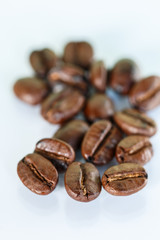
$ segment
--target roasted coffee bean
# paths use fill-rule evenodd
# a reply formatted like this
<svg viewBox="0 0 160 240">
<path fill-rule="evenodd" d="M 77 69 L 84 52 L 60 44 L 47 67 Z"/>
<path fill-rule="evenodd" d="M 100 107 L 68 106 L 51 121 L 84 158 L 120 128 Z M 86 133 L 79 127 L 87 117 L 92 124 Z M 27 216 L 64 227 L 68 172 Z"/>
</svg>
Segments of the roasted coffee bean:
<svg viewBox="0 0 160 240">
<path fill-rule="evenodd" d="M 76 76 L 79 75 L 80 76 L 84 76 L 85 74 L 85 73 L 84 69 L 78 66 L 71 64 L 64 63 L 61 67 L 62 70 L 66 73 L 72 76 Z"/>
<path fill-rule="evenodd" d="M 159 105 L 160 105 L 160 77 L 152 76 L 147 78 L 146 78 L 135 84 L 132 88 L 129 95 L 129 99 L 131 104 L 140 110 L 145 111 L 151 110 Z"/>
<path fill-rule="evenodd" d="M 86 69 L 86 68 L 90 67 L 93 57 L 93 51 L 92 47 L 89 43 L 85 42 L 69 42 L 66 46 L 64 50 L 64 61 L 67 63 L 69 63 L 81 66 L 81 67 Z"/>
<path fill-rule="evenodd" d="M 156 124 L 153 120 L 143 113 L 140 113 L 139 111 L 132 109 L 126 109 L 122 111 L 115 113 L 114 118 L 115 121 L 118 126 L 128 135 L 143 135 L 151 137 L 152 136 L 156 133 L 157 129 Z"/>
<path fill-rule="evenodd" d="M 121 133 L 118 128 L 112 125 L 110 121 L 104 120 L 100 120 L 102 121 L 97 121 L 96 123 L 92 124 L 90 128 L 86 134 L 83 140 L 81 149 L 83 157 L 88 161 L 89 161 L 97 165 L 103 165 L 111 161 L 114 156 L 116 146 L 121 139 L 122 137 Z"/>
<path fill-rule="evenodd" d="M 99 91 L 101 92 L 105 92 L 107 80 L 107 71 L 104 65 L 103 61 L 99 61 L 94 63 L 93 63 L 91 67 L 90 74 L 90 81 L 93 86 Z"/>
<path fill-rule="evenodd" d="M 52 69 L 49 73 L 47 78 L 48 78 L 50 85 L 54 87 L 57 83 L 64 84 L 79 88 L 80 89 L 84 91 L 88 90 L 87 89 L 87 82 L 85 81 L 84 72 L 81 68 L 75 66 L 69 65 L 64 65 L 64 66 L 57 68 L 57 67 Z"/>
<path fill-rule="evenodd" d="M 56 169 L 50 161 L 38 154 L 34 153 L 33 154 L 29 154 L 22 159 L 18 164 L 17 169 L 18 176 L 25 186 L 33 192 L 40 195 L 46 195 L 53 191 L 58 181 L 58 173 Z"/>
<path fill-rule="evenodd" d="M 54 138 L 60 139 L 66 142 L 72 146 L 74 150 L 78 149 L 80 147 L 81 141 L 82 141 L 85 134 L 89 127 L 89 126 L 85 121 L 77 119 L 73 120 L 72 120 L 64 125 L 60 128 L 57 131 L 54 135 Z"/>
<path fill-rule="evenodd" d="M 153 155 L 153 152 L 152 145 L 150 142 L 148 137 L 136 135 L 133 135 L 129 136 L 120 141 L 116 149 L 116 158 L 119 163 L 128 163 L 126 162 L 136 163 L 142 165 L 146 164 L 150 160 Z"/>
<path fill-rule="evenodd" d="M 14 92 L 17 97 L 21 100 L 29 104 L 34 105 L 41 103 L 44 98 L 46 97 L 49 92 L 49 88 L 47 84 L 41 79 L 34 77 L 32 78 L 24 78 L 17 80 L 15 84 L 14 85 Z"/>
<path fill-rule="evenodd" d="M 89 163 L 73 162 L 68 168 L 65 174 L 65 186 L 66 190 L 70 197 L 74 199 L 75 200 L 82 202 L 88 202 L 93 200 L 98 197 L 101 191 L 101 183 L 99 171 L 97 169 L 93 164 Z"/>
<path fill-rule="evenodd" d="M 110 84 L 113 89 L 119 93 L 124 94 L 128 94 L 128 93 L 134 82 L 138 81 L 140 78 L 140 72 L 138 67 L 135 62 L 129 59 L 122 59 L 116 63 L 112 71 Z"/>
<path fill-rule="evenodd" d="M 56 124 L 62 123 L 70 119 L 74 116 L 81 110 L 83 106 L 85 101 L 85 97 L 77 90 L 67 87 L 69 88 L 66 88 L 60 92 L 51 94 L 48 96 L 42 104 L 41 113 L 42 115 L 48 122 Z"/>
<path fill-rule="evenodd" d="M 32 52 L 30 56 L 30 61 L 31 65 L 37 74 L 43 77 L 44 76 L 46 75 L 51 68 L 55 66 L 57 58 L 55 54 L 52 50 L 45 48 L 47 49 L 37 50 Z"/>
<path fill-rule="evenodd" d="M 53 80 L 55 78 L 59 78 L 58 77 L 63 79 L 63 75 L 59 75 L 56 77 L 56 75 L 54 73 L 56 70 L 59 71 L 61 70 L 63 74 L 64 73 L 67 74 L 73 77 L 76 76 L 81 76 L 81 77 L 85 76 L 85 72 L 84 69 L 78 66 L 72 64 L 61 62 L 63 63 L 61 63 L 57 66 L 51 69 L 48 75 L 49 77 L 53 71 L 53 78 L 54 76 Z M 51 77 L 52 79 L 52 76 Z"/>
<path fill-rule="evenodd" d="M 105 171 L 103 176 L 102 179 L 102 184 L 104 189 L 108 192 L 113 195 L 121 196 L 125 196 L 130 195 L 137 192 L 143 188 L 146 185 L 148 176 L 144 168 L 139 165 L 135 163 L 125 163 L 115 166 L 113 166 Z"/>
<path fill-rule="evenodd" d="M 75 159 L 75 153 L 73 149 L 70 145 L 63 141 L 58 139 L 48 138 L 44 138 L 46 139 L 41 139 L 36 145 L 35 152 L 43 156 L 49 160 L 51 161 L 58 171 L 59 172 L 63 172 L 67 169 L 68 165 L 72 163 Z"/>
<path fill-rule="evenodd" d="M 103 119 L 107 119 L 113 116 L 114 112 L 114 105 L 111 99 L 104 94 L 96 93 L 98 94 L 95 94 L 89 98 L 86 104 L 86 106 L 84 110 L 84 113 L 87 119 L 91 122 L 93 122 L 97 120 Z"/>
</svg>

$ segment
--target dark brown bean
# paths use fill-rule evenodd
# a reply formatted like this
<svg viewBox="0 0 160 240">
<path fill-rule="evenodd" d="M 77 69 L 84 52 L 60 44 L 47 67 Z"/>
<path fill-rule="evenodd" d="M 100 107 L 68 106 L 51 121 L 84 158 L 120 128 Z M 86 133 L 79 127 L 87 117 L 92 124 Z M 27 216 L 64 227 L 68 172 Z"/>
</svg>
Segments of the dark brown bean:
<svg viewBox="0 0 160 240">
<path fill-rule="evenodd" d="M 150 142 L 148 137 L 136 135 L 132 135 L 134 136 L 129 136 L 121 140 L 117 146 L 116 151 L 116 158 L 119 163 L 125 163 L 129 162 L 136 163 L 142 165 L 146 164 L 150 160 L 153 155 L 153 152 L 152 145 Z"/>
<path fill-rule="evenodd" d="M 17 169 L 18 176 L 25 186 L 33 192 L 37 194 L 44 195 L 48 194 L 54 190 L 58 181 L 58 174 L 56 169 L 52 164 L 50 161 L 38 154 L 34 153 L 33 154 L 29 154 L 22 159 L 18 164 Z"/>
<path fill-rule="evenodd" d="M 56 65 L 56 62 L 57 58 L 55 54 L 52 50 L 45 48 L 47 49 L 37 50 L 32 52 L 30 56 L 30 61 L 31 65 L 35 71 L 38 75 L 43 77 L 47 74 L 50 69 Z"/>
<path fill-rule="evenodd" d="M 45 100 L 42 105 L 41 112 L 42 115 L 48 122 L 56 124 L 62 123 L 70 119 L 74 116 L 81 110 L 83 106 L 85 101 L 85 97 L 77 90 L 67 87 L 69 88 L 66 88 L 60 92 L 49 95 Z"/>
<path fill-rule="evenodd" d="M 64 50 L 64 61 L 67 63 L 69 63 L 81 66 L 83 68 L 88 68 L 90 65 L 92 61 L 93 57 L 93 51 L 92 47 L 89 43 L 85 42 L 69 42 L 66 46 Z"/>
<path fill-rule="evenodd" d="M 113 89 L 119 93 L 124 94 L 128 94 L 128 93 L 134 82 L 138 81 L 140 78 L 140 72 L 138 67 L 136 63 L 133 61 L 129 59 L 122 59 L 116 63 L 112 71 L 110 84 Z"/>
<path fill-rule="evenodd" d="M 107 80 L 107 71 L 104 65 L 103 61 L 99 61 L 94 63 L 93 63 L 91 67 L 90 74 L 90 81 L 93 86 L 99 91 L 101 92 L 105 92 Z"/>
<path fill-rule="evenodd" d="M 60 128 L 57 131 L 54 135 L 54 138 L 57 138 L 62 140 L 66 142 L 72 146 L 74 150 L 78 149 L 80 147 L 81 141 L 82 141 L 85 134 L 89 127 L 89 126 L 85 121 L 77 119 L 73 120 L 72 120 L 64 125 Z"/>
<path fill-rule="evenodd" d="M 58 171 L 59 172 L 63 172 L 67 169 L 68 165 L 72 163 L 75 159 L 75 153 L 73 149 L 70 145 L 63 141 L 58 139 L 48 138 L 44 138 L 46 139 L 41 139 L 36 145 L 35 152 L 43 156 L 51 161 Z"/>
<path fill-rule="evenodd" d="M 46 96 L 49 92 L 49 88 L 47 84 L 41 79 L 34 77 L 32 78 L 24 78 L 17 80 L 15 84 L 14 85 L 14 92 L 17 97 L 21 100 L 29 104 L 34 105 L 41 103 L 42 101 Z"/>
<path fill-rule="evenodd" d="M 118 126 L 128 135 L 135 135 L 133 134 L 139 135 L 143 135 L 151 137 L 152 136 L 156 133 L 157 129 L 156 124 L 153 120 L 143 113 L 140 113 L 139 111 L 132 109 L 126 109 L 122 111 L 115 113 L 114 118 L 115 121 Z"/>
<path fill-rule="evenodd" d="M 145 111 L 151 110 L 159 105 L 160 105 L 160 77 L 155 76 L 151 76 L 151 77 L 146 78 L 135 84 L 132 88 L 129 95 L 129 99 L 131 104 L 140 110 Z"/>
<path fill-rule="evenodd" d="M 146 185 L 148 176 L 144 168 L 139 165 L 135 163 L 125 163 L 115 166 L 113 166 L 105 171 L 103 176 L 102 179 L 102 184 L 104 189 L 109 193 L 113 195 L 120 196 L 125 196 L 130 195 L 137 192 L 143 188 Z"/>
<path fill-rule="evenodd" d="M 100 94 L 95 94 L 89 98 L 87 102 L 85 107 L 84 112 L 85 115 L 88 120 L 88 121 L 93 122 L 97 120 L 103 119 L 107 119 L 113 116 L 114 112 L 114 105 L 111 99 L 104 94 L 102 94 L 98 93 Z"/>
<path fill-rule="evenodd" d="M 65 186 L 66 190 L 70 197 L 74 199 L 75 200 L 82 202 L 88 202 L 93 200 L 98 197 L 101 191 L 101 184 L 99 172 L 94 165 L 90 163 L 86 163 L 84 164 L 79 162 L 75 162 L 70 165 L 67 170 L 65 174 Z"/>
<path fill-rule="evenodd" d="M 122 137 L 121 133 L 117 127 L 113 126 L 112 126 L 111 122 L 104 120 L 100 120 L 102 121 L 97 121 L 96 123 L 92 124 L 90 128 L 86 134 L 83 140 L 81 149 L 83 157 L 88 161 L 90 161 L 95 164 L 98 165 L 103 165 L 111 161 L 114 156 L 116 146 L 121 139 Z"/>
<path fill-rule="evenodd" d="M 82 69 L 76 66 L 70 65 L 63 65 L 63 66 L 58 68 L 58 67 L 52 69 L 49 73 L 47 78 L 48 78 L 50 85 L 54 87 L 57 83 L 61 84 L 68 85 L 79 88 L 85 92 L 86 91 L 88 86 L 87 87 L 87 82 L 85 81 L 84 72 Z"/>
</svg>

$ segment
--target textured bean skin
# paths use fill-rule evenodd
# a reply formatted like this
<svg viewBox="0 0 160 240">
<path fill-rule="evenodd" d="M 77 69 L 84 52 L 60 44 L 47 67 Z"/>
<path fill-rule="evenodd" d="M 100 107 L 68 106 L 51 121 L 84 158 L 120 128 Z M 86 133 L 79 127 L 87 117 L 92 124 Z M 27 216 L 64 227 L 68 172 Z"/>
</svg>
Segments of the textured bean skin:
<svg viewBox="0 0 160 240">
<path fill-rule="evenodd" d="M 33 154 L 29 154 L 22 159 L 18 164 L 17 169 L 18 176 L 25 186 L 33 192 L 40 195 L 44 195 L 48 194 L 54 190 L 58 181 L 58 174 L 56 169 L 52 164 L 50 161 L 38 154 L 34 153 Z"/>
<path fill-rule="evenodd" d="M 66 190 L 70 197 L 74 199 L 75 200 L 82 202 L 88 202 L 93 200 L 98 197 L 101 191 L 101 184 L 99 172 L 93 164 L 89 163 L 85 163 L 85 164 L 78 162 L 73 162 L 68 168 L 65 174 L 65 186 Z"/>
<path fill-rule="evenodd" d="M 85 42 L 69 42 L 66 46 L 64 50 L 64 61 L 67 63 L 69 63 L 77 65 L 82 67 L 83 68 L 89 68 L 91 64 L 93 57 L 93 51 L 92 47 L 89 43 Z"/>
<path fill-rule="evenodd" d="M 153 155 L 153 152 L 152 145 L 150 142 L 148 137 L 136 135 L 131 135 L 133 136 L 129 136 L 120 141 L 116 149 L 116 158 L 119 163 L 125 163 L 129 162 L 136 163 L 142 165 L 146 164 L 150 160 Z"/>
<path fill-rule="evenodd" d="M 85 121 L 77 119 L 70 121 L 57 130 L 58 131 L 54 134 L 54 138 L 57 138 L 62 140 L 66 142 L 72 146 L 74 150 L 78 149 L 85 134 L 89 127 L 89 126 Z"/>
<path fill-rule="evenodd" d="M 103 61 L 99 61 L 94 63 L 93 63 L 91 67 L 90 74 L 90 81 L 93 86 L 99 91 L 101 92 L 105 92 L 107 80 L 107 71 L 104 65 Z"/>
<path fill-rule="evenodd" d="M 124 94 L 124 95 L 129 93 L 129 91 L 131 88 L 134 82 L 138 81 L 140 78 L 140 72 L 138 67 L 136 63 L 133 61 L 129 59 L 122 59 L 116 63 L 112 71 L 111 75 L 111 79 L 110 84 L 113 89 L 119 93 Z"/>
<path fill-rule="evenodd" d="M 160 77 L 155 76 L 151 76 L 151 77 L 146 78 L 135 84 L 132 88 L 129 95 L 129 99 L 131 104 L 140 110 L 145 111 L 151 110 L 159 105 L 160 105 Z"/>
<path fill-rule="evenodd" d="M 46 98 L 42 105 L 41 109 L 41 113 L 42 115 L 48 122 L 56 124 L 63 123 L 68 120 L 72 118 L 74 116 L 81 110 L 83 106 L 85 101 L 85 97 L 77 90 L 70 88 L 66 88 L 60 92 L 51 94 Z"/>
<path fill-rule="evenodd" d="M 69 164 L 71 164 L 75 159 L 75 153 L 73 149 L 70 145 L 63 141 L 58 139 L 52 138 L 44 138 L 46 139 L 41 139 L 36 145 L 35 152 L 40 154 L 51 161 L 58 171 L 58 172 L 62 172 L 66 170 Z"/>
<path fill-rule="evenodd" d="M 23 78 L 16 81 L 14 85 L 14 92 L 17 97 L 21 100 L 31 105 L 35 105 L 41 103 L 44 98 L 46 97 L 49 92 L 49 88 L 47 84 L 42 80 L 38 78 L 34 77 L 35 78 Z"/>
<path fill-rule="evenodd" d="M 93 122 L 97 120 L 103 119 L 107 119 L 113 116 L 114 112 L 114 105 L 111 99 L 104 94 L 94 94 L 94 95 L 90 97 L 86 103 L 85 110 L 84 108 L 84 113 L 89 122 Z"/>
<path fill-rule="evenodd" d="M 30 61 L 31 65 L 35 71 L 38 75 L 43 77 L 47 74 L 50 69 L 56 65 L 57 58 L 55 54 L 52 50 L 45 48 L 47 49 L 37 50 L 32 52 L 30 56 Z"/>
<path fill-rule="evenodd" d="M 120 196 L 125 196 L 130 195 L 137 192 L 143 188 L 146 185 L 148 176 L 144 168 L 139 165 L 135 163 L 124 163 L 119 165 L 113 166 L 105 171 L 103 176 L 102 179 L 102 184 L 104 189 L 109 193 L 113 195 Z"/>
<path fill-rule="evenodd" d="M 145 114 L 133 109 L 125 109 L 124 111 L 118 112 L 114 114 L 114 120 L 119 127 L 128 135 L 143 135 L 151 137 L 152 136 L 156 133 L 157 129 L 156 123 L 150 118 Z"/>
<path fill-rule="evenodd" d="M 121 139 L 122 137 L 121 133 L 118 128 L 117 129 L 114 125 L 113 127 L 110 121 L 105 120 L 100 120 L 102 121 L 98 121 L 91 125 L 83 140 L 81 150 L 83 156 L 87 161 L 91 161 L 93 163 L 97 165 L 103 165 L 107 163 L 112 160 L 113 157 L 115 152 L 116 146 Z"/>
</svg>

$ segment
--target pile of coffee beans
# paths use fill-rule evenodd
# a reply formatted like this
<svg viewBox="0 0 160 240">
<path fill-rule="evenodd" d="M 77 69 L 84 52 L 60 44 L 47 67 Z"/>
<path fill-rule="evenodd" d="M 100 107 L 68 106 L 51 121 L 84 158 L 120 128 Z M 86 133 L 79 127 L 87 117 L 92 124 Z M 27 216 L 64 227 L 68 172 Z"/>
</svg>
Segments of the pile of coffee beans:
<svg viewBox="0 0 160 240">
<path fill-rule="evenodd" d="M 153 157 L 153 152 L 152 145 L 149 138 L 155 134 L 157 130 L 156 123 L 143 112 L 150 110 L 160 105 L 160 77 L 156 76 L 152 76 L 142 79 L 138 65 L 133 61 L 129 59 L 122 59 L 116 63 L 112 69 L 107 70 L 103 61 L 97 61 L 94 57 L 94 52 L 92 46 L 86 42 L 70 42 L 65 46 L 63 56 L 57 56 L 51 49 L 45 49 L 33 51 L 30 56 L 30 63 L 35 72 L 34 77 L 28 77 L 17 80 L 14 86 L 14 93 L 21 100 L 32 105 L 41 104 L 41 114 L 44 119 L 52 124 L 60 124 L 60 127 L 52 137 L 39 140 L 35 145 L 34 153 L 26 155 L 18 164 L 17 170 L 19 177 L 25 186 L 33 192 L 37 194 L 44 195 L 48 194 L 54 190 L 58 182 L 58 175 L 65 172 L 64 181 L 66 190 L 70 197 L 78 201 L 84 202 L 88 202 L 98 197 L 101 191 L 101 185 L 109 193 L 113 195 L 124 196 L 132 194 L 140 190 L 146 185 L 148 176 L 145 170 L 142 166 L 148 162 Z M 132 108 L 125 109 L 119 112 L 115 112 L 114 102 L 107 96 L 105 92 L 107 88 L 111 88 L 119 94 L 128 96 Z M 105 170 L 101 180 L 97 166 L 107 165 L 114 157 L 116 157 L 118 165 L 113 166 Z M 77 152 L 80 148 L 86 163 L 75 161 Z"/>
</svg>

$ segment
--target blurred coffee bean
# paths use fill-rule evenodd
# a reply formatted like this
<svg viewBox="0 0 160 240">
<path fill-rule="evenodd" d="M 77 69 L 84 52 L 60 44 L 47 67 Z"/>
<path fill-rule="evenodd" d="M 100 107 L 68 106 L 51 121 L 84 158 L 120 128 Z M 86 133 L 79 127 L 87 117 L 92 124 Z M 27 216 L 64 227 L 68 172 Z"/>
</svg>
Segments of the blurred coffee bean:
<svg viewBox="0 0 160 240">
<path fill-rule="evenodd" d="M 91 122 L 93 122 L 97 120 L 103 119 L 107 119 L 113 116 L 114 112 L 114 105 L 111 99 L 104 94 L 96 93 L 98 94 L 95 94 L 88 99 L 84 110 L 84 113 L 87 119 Z"/>
<path fill-rule="evenodd" d="M 106 120 L 101 120 L 91 125 L 91 126 L 87 132 L 83 140 L 81 150 L 83 156 L 86 160 L 91 162 L 97 165 L 102 165 L 106 164 L 113 159 L 115 152 L 116 147 L 118 143 L 121 139 L 122 135 L 119 129 L 111 124 L 112 123 Z"/>
<path fill-rule="evenodd" d="M 63 141 L 55 138 L 44 138 L 46 139 L 41 139 L 36 145 L 35 152 L 43 156 L 52 162 L 53 164 L 56 168 L 58 172 L 63 172 L 67 169 L 68 165 L 72 163 L 75 159 L 75 153 L 73 149 L 70 145 Z"/>
<path fill-rule="evenodd" d="M 89 126 L 85 121 L 77 119 L 70 121 L 58 129 L 56 133 L 55 133 L 53 137 L 59 139 L 60 139 L 66 142 L 72 146 L 74 150 L 78 149 L 80 147 L 81 141 L 82 141 L 85 134 L 89 127 Z"/>
<path fill-rule="evenodd" d="M 44 77 L 48 72 L 51 68 L 55 66 L 57 58 L 55 54 L 52 50 L 45 48 L 47 49 L 37 50 L 32 52 L 30 56 L 30 61 L 31 65 L 35 71 L 39 76 Z"/>
<path fill-rule="evenodd" d="M 53 87 L 58 83 L 66 85 L 68 85 L 79 88 L 80 89 L 85 92 L 87 89 L 87 85 L 88 87 L 86 80 L 84 76 L 84 71 L 79 67 L 71 65 L 63 65 L 63 66 L 58 68 L 58 67 L 53 68 L 49 73 L 47 78 L 48 78 L 50 85 Z"/>
<path fill-rule="evenodd" d="M 145 111 L 151 110 L 159 105 L 160 105 L 160 77 L 155 76 L 151 76 L 151 77 L 146 78 L 135 84 L 132 88 L 129 94 L 129 99 L 131 104 L 140 110 Z"/>
<path fill-rule="evenodd" d="M 14 92 L 17 97 L 21 100 L 29 104 L 34 105 L 41 103 L 44 98 L 48 95 L 50 90 L 49 87 L 46 82 L 45 83 L 42 79 L 34 77 L 30 78 L 29 77 L 27 78 L 23 78 L 16 81 L 14 85 Z"/>
<path fill-rule="evenodd" d="M 128 93 L 132 86 L 134 82 L 138 81 L 140 78 L 140 72 L 139 68 L 135 62 L 129 59 L 122 59 L 116 63 L 112 70 L 110 84 L 112 88 L 116 91 L 121 94 L 128 94 Z"/>
<path fill-rule="evenodd" d="M 58 124 L 63 123 L 74 117 L 83 107 L 84 106 L 85 98 L 79 91 L 73 88 L 69 87 L 66 88 L 60 92 L 57 93 L 53 93 L 48 96 L 42 104 L 41 111 L 42 116 L 49 122 L 51 123 Z"/>
<path fill-rule="evenodd" d="M 103 61 L 96 61 L 98 62 L 94 62 L 91 67 L 90 74 L 90 81 L 93 86 L 99 91 L 101 92 L 105 92 L 107 80 L 107 71 L 104 65 Z"/>
<path fill-rule="evenodd" d="M 155 121 L 150 118 L 145 114 L 133 109 L 125 109 L 125 110 L 118 112 L 117 111 L 114 115 L 114 120 L 119 127 L 128 135 L 144 135 L 149 137 L 153 136 L 156 132 L 157 131 L 157 127 Z"/>
<path fill-rule="evenodd" d="M 71 64 L 64 63 L 61 67 L 62 71 L 63 71 L 68 74 L 72 76 L 84 76 L 85 74 L 85 73 L 84 69 L 78 66 Z"/>
<path fill-rule="evenodd" d="M 121 140 L 118 144 L 116 150 L 116 158 L 119 163 L 125 163 L 129 162 L 136 163 L 142 165 L 146 164 L 150 160 L 153 155 L 153 150 L 152 145 L 150 142 L 149 138 L 145 136 L 133 135 L 131 135 Z"/>
<path fill-rule="evenodd" d="M 77 65 L 82 67 L 83 68 L 88 69 L 90 66 L 92 62 L 93 58 L 93 51 L 92 47 L 89 43 L 85 42 L 70 42 L 65 46 L 64 53 L 64 61 L 67 63 L 69 63 Z"/>
</svg>

